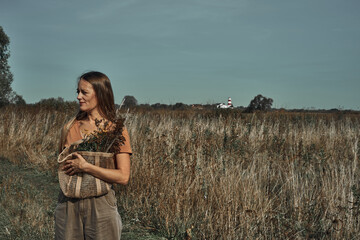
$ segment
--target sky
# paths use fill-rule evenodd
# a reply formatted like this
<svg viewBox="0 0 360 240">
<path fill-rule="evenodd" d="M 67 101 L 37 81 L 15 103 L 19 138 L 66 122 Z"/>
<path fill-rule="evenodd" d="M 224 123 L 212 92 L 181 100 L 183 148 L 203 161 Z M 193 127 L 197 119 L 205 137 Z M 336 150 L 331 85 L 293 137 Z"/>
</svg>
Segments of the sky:
<svg viewBox="0 0 360 240">
<path fill-rule="evenodd" d="M 9 65 L 14 76 L 13 89 L 29 103 L 34 103 L 42 99 L 62 97 L 66 100 L 76 100 L 77 78 L 85 72 L 93 70 L 105 73 L 111 80 L 116 102 L 120 103 L 124 95 L 132 95 L 142 104 L 160 103 L 173 104 L 181 102 L 188 104 L 202 104 L 225 103 L 230 96 L 234 106 L 247 106 L 256 95 L 261 94 L 274 100 L 273 107 L 278 108 L 330 109 L 335 108 L 360 110 L 360 1 L 356 0 L 210 0 L 61 0 L 0 0 L 0 24 L 10 39 L 10 54 Z"/>
</svg>

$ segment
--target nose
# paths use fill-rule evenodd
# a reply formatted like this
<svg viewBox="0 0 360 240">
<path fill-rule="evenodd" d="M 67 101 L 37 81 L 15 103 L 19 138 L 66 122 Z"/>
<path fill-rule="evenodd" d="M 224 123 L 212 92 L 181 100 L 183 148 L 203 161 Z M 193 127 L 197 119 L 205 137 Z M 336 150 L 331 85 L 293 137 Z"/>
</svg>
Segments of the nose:
<svg viewBox="0 0 360 240">
<path fill-rule="evenodd" d="M 81 98 L 81 93 L 80 91 L 77 95 L 77 99 L 80 100 Z"/>
</svg>

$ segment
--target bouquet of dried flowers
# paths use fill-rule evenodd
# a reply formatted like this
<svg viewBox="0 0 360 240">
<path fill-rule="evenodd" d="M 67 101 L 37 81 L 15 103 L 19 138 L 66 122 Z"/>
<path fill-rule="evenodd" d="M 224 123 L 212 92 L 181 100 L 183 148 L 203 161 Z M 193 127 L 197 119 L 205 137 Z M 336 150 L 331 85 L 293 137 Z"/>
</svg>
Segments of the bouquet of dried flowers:
<svg viewBox="0 0 360 240">
<path fill-rule="evenodd" d="M 123 145 L 125 140 L 122 134 L 123 129 L 124 125 L 124 119 L 117 114 L 117 117 L 111 123 L 107 120 L 101 120 L 95 119 L 95 123 L 97 130 L 86 136 L 82 143 L 79 144 L 75 150 L 76 151 L 103 152 L 116 154 L 120 152 L 120 146 Z"/>
</svg>

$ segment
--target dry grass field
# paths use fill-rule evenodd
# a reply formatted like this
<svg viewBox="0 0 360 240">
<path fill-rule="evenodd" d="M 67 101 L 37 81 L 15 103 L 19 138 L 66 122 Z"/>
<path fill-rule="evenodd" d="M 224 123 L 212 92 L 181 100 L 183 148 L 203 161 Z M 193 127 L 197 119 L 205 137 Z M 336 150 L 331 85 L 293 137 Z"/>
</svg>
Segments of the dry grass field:
<svg viewBox="0 0 360 240">
<path fill-rule="evenodd" d="M 360 173 L 359 158 L 360 114 L 268 113 L 244 114 L 237 111 L 158 111 L 139 111 L 128 113 L 126 125 L 130 134 L 133 151 L 131 181 L 127 187 L 116 186 L 119 208 L 125 223 L 136 225 L 169 239 L 353 239 L 360 239 Z M 7 173 L 7 177 L 0 176 L 0 236 L 15 234 L 25 235 L 28 231 L 41 237 L 51 236 L 53 229 L 53 209 L 56 203 L 56 187 L 42 189 L 35 184 L 31 184 L 32 178 L 26 174 L 9 174 L 8 166 L 30 167 L 38 171 L 33 178 L 48 179 L 48 184 L 56 186 L 56 160 L 59 131 L 63 124 L 75 113 L 71 110 L 58 111 L 27 106 L 23 107 L 8 107 L 0 109 L 0 156 L 10 160 L 11 164 L 2 164 L 1 173 Z M 40 199 L 30 194 L 31 188 L 39 193 Z"/>
</svg>

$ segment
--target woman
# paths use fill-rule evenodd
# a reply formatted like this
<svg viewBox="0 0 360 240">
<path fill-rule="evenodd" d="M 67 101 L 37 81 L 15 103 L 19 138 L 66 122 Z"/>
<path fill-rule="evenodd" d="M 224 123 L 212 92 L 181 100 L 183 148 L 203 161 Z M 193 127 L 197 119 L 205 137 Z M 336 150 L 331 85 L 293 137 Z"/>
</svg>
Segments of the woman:
<svg viewBox="0 0 360 240">
<path fill-rule="evenodd" d="M 122 226 L 121 219 L 117 209 L 115 194 L 111 188 L 110 192 L 102 196 L 83 199 L 68 198 L 60 191 L 58 204 L 55 210 L 55 239 L 120 239 Z M 83 138 L 88 134 L 96 130 L 95 120 L 110 120 L 114 119 L 116 114 L 113 93 L 110 81 L 105 74 L 98 72 L 88 72 L 79 77 L 78 83 L 77 96 L 79 103 L 79 111 L 75 119 L 64 127 L 60 144 L 60 150 Z M 128 132 L 125 128 L 123 131 L 124 143 L 120 148 L 120 153 L 116 154 L 115 159 L 115 169 L 109 169 L 103 168 L 90 164 L 80 155 L 76 153 L 73 154 L 74 159 L 68 160 L 63 168 L 66 174 L 71 175 L 82 172 L 86 173 L 110 183 L 114 183 L 126 185 L 128 183 L 130 174 L 130 155 L 132 154 Z"/>
</svg>

